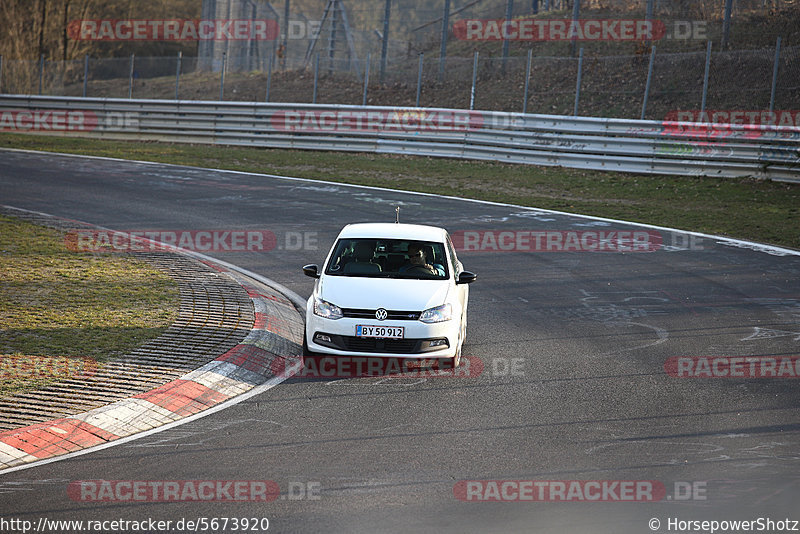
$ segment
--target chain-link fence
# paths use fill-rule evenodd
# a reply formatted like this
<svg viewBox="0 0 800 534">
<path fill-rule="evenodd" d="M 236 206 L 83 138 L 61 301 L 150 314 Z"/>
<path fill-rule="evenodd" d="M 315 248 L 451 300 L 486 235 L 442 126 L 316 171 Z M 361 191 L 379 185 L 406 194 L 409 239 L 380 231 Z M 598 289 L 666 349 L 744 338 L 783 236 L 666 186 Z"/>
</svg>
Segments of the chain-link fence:
<svg viewBox="0 0 800 534">
<path fill-rule="evenodd" d="M 93 97 L 304 102 L 442 107 L 632 118 L 661 118 L 674 110 L 767 109 L 800 110 L 800 48 L 796 43 L 800 21 L 800 0 L 580 0 L 552 0 L 445 0 L 423 3 L 418 0 L 329 0 L 314 4 L 300 0 L 284 0 L 274 6 L 265 0 L 205 0 L 202 18 L 267 18 L 281 30 L 266 41 L 199 41 L 195 52 L 168 57 L 130 56 L 100 59 L 88 56 L 66 61 L 0 59 L 0 92 Z M 502 40 L 492 33 L 490 21 L 543 21 L 568 22 L 574 17 L 588 21 L 628 21 L 655 20 L 658 36 L 651 41 L 612 33 L 611 37 L 578 41 L 562 38 Z M 142 43 L 129 42 L 131 53 Z M 457 31 L 466 27 L 483 29 L 471 32 Z M 381 61 L 386 43 L 386 62 Z"/>
<path fill-rule="evenodd" d="M 640 118 L 647 93 L 645 118 L 662 119 L 677 110 L 800 110 L 800 46 L 779 49 L 776 69 L 776 50 L 664 53 L 617 56 L 547 57 L 521 55 L 505 58 L 498 56 L 447 57 L 445 61 L 423 55 L 390 63 L 383 84 L 377 81 L 380 58 L 370 56 L 369 73 L 364 59 L 358 72 L 329 69 L 325 61 L 314 56 L 308 63 L 298 60 L 288 63 L 285 71 L 279 69 L 275 60 L 270 74 L 270 58 L 264 58 L 262 68 L 248 72 L 223 71 L 224 55 L 216 71 L 199 70 L 197 57 L 140 57 L 101 59 L 92 58 L 63 62 L 3 61 L 0 65 L 0 92 L 12 94 L 34 94 L 95 97 L 206 100 L 269 101 L 356 104 L 384 105 L 458 108 L 567 115 L 577 113 L 584 116 Z M 706 82 L 706 60 L 709 68 Z"/>
</svg>

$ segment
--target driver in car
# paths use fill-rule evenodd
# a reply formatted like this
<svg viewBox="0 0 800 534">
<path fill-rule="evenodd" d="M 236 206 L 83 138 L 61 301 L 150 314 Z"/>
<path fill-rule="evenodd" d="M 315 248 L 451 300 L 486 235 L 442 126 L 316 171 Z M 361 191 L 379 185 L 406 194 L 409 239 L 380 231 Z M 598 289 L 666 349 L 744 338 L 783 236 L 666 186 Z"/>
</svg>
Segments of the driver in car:
<svg viewBox="0 0 800 534">
<path fill-rule="evenodd" d="M 422 245 L 418 243 L 411 243 L 408 247 L 408 251 L 409 263 L 400 267 L 397 272 L 406 272 L 410 273 L 417 272 L 427 272 L 433 275 L 445 276 L 444 267 L 437 263 L 431 264 L 427 263 L 425 252 Z"/>
</svg>

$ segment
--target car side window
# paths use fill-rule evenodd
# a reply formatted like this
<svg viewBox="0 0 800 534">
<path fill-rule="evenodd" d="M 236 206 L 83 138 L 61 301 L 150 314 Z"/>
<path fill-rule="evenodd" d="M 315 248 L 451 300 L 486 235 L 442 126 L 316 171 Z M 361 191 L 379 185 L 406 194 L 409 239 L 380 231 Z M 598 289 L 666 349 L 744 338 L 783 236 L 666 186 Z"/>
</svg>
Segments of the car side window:
<svg viewBox="0 0 800 534">
<path fill-rule="evenodd" d="M 446 237 L 446 242 L 449 252 L 451 260 L 451 264 L 456 280 L 462 270 L 461 265 L 458 259 L 453 245 L 449 234 Z"/>
</svg>

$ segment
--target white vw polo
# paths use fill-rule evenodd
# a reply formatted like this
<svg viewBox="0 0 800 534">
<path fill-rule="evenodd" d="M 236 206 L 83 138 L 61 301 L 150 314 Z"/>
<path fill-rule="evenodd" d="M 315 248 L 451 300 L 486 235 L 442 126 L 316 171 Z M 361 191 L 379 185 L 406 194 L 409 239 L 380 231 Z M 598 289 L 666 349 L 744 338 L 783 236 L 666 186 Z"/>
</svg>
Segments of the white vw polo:
<svg viewBox="0 0 800 534">
<path fill-rule="evenodd" d="M 304 349 L 308 354 L 359 355 L 374 357 L 427 358 L 447 359 L 454 367 L 459 365 L 466 329 L 469 284 L 476 280 L 476 274 L 463 270 L 447 231 L 441 228 L 430 226 L 390 223 L 349 224 L 343 228 L 328 255 L 323 270 L 314 264 L 303 266 L 304 274 L 317 279 L 307 305 Z"/>
</svg>

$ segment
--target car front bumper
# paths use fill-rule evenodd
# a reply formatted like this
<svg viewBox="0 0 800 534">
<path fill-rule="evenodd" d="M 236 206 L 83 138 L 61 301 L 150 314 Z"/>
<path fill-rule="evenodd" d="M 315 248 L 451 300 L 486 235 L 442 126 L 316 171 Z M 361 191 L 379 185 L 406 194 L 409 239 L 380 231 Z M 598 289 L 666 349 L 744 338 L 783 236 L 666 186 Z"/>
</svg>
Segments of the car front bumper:
<svg viewBox="0 0 800 534">
<path fill-rule="evenodd" d="M 322 354 L 379 357 L 414 358 L 452 358 L 456 355 L 460 328 L 459 322 L 453 319 L 437 323 L 426 324 L 418 320 L 388 320 L 382 321 L 344 317 L 336 320 L 327 319 L 315 315 L 311 310 L 306 313 L 306 340 L 309 350 Z M 355 335 L 357 325 L 373 325 L 404 328 L 404 339 L 360 338 Z"/>
</svg>

